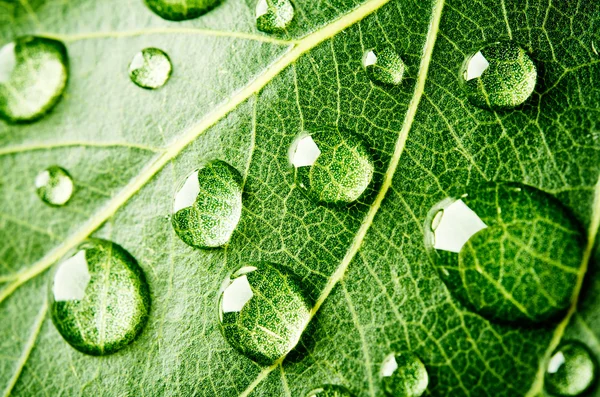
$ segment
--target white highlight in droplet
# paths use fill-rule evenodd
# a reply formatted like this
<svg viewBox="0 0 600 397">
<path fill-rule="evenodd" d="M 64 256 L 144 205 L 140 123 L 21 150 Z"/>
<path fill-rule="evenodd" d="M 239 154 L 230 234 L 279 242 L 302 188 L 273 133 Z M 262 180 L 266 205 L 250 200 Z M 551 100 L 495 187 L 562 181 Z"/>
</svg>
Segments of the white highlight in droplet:
<svg viewBox="0 0 600 397">
<path fill-rule="evenodd" d="M 253 293 L 246 275 L 243 275 L 233 280 L 223 293 L 222 304 L 222 313 L 240 312 L 249 300 L 253 297 Z"/>
<path fill-rule="evenodd" d="M 16 43 L 12 42 L 0 48 L 0 83 L 4 83 L 9 81 L 11 77 L 13 71 L 17 63 L 15 51 L 15 44 Z"/>
<path fill-rule="evenodd" d="M 61 264 L 54 277 L 53 284 L 53 293 L 55 301 L 61 301 L 80 300 L 84 298 L 86 288 L 91 278 L 84 250 L 82 250 Z"/>
<path fill-rule="evenodd" d="M 180 190 L 176 194 L 174 203 L 173 214 L 184 208 L 191 207 L 195 202 L 200 191 L 200 188 L 198 178 L 198 169 L 191 174 L 187 178 Z"/>
<path fill-rule="evenodd" d="M 321 151 L 311 136 L 306 136 L 299 139 L 296 143 L 291 157 L 291 163 L 296 167 L 312 166 L 316 161 L 320 155 Z"/>
<path fill-rule="evenodd" d="M 458 253 L 464 245 L 474 234 L 483 229 L 487 228 L 487 226 L 474 211 L 469 208 L 462 200 L 455 201 L 435 216 L 434 235 L 435 235 L 434 248 L 441 250 Z"/>
<path fill-rule="evenodd" d="M 548 373 L 552 374 L 556 373 L 559 369 L 565 362 L 565 358 L 562 352 L 558 352 L 550 359 L 547 370 Z"/>
<path fill-rule="evenodd" d="M 130 70 L 135 70 L 139 69 L 143 67 L 145 63 L 143 54 L 142 52 L 138 52 L 134 57 L 131 62 L 130 65 Z"/>
<path fill-rule="evenodd" d="M 377 63 L 377 55 L 372 50 L 367 52 L 364 58 L 363 63 L 365 67 L 373 65 Z"/>
<path fill-rule="evenodd" d="M 387 357 L 382 365 L 381 373 L 383 377 L 387 377 L 391 376 L 398 367 L 398 365 L 394 354 L 392 354 Z"/>
<path fill-rule="evenodd" d="M 480 51 L 469 59 L 465 77 L 467 81 L 480 77 L 489 66 L 489 62 L 487 60 Z"/>
<path fill-rule="evenodd" d="M 266 0 L 259 0 L 256 7 L 256 18 L 260 18 L 259 17 L 268 13 L 268 4 Z"/>
</svg>

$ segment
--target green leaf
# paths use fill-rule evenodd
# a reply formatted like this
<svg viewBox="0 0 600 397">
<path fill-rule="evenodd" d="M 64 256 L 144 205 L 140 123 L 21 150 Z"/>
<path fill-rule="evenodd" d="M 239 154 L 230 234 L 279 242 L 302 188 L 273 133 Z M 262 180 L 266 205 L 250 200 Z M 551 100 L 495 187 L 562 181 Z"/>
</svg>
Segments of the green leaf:
<svg viewBox="0 0 600 397">
<path fill-rule="evenodd" d="M 366 0 L 294 1 L 294 18 L 283 33 L 266 34 L 256 29 L 255 0 L 226 0 L 199 18 L 178 22 L 166 21 L 151 12 L 141 0 L 72 1 L 52 0 L 0 0 L 0 46 L 29 34 L 64 41 L 68 52 L 70 77 L 63 97 L 47 115 L 35 123 L 20 125 L 0 123 L 0 386 L 6 395 L 301 396 L 326 384 L 343 385 L 355 395 L 384 396 L 379 371 L 388 354 L 414 353 L 427 367 L 429 396 L 543 396 L 547 360 L 564 338 L 579 339 L 600 358 L 599 273 L 592 254 L 600 220 L 600 3 L 592 0 L 566 1 Z M 468 307 L 442 279 L 426 250 L 423 227 L 432 207 L 441 200 L 462 193 L 465 187 L 489 181 L 510 181 L 532 186 L 559 199 L 587 232 L 570 307 L 558 317 L 533 326 L 490 321 Z M 146 275 L 152 304 L 146 326 L 137 340 L 112 355 L 97 357 L 79 353 L 62 338 L 50 319 L 47 300 L 51 265 L 89 237 L 111 240 L 133 255 Z M 296 274 L 311 303 L 310 321 L 298 348 L 270 366 L 258 365 L 231 346 L 222 335 L 216 308 L 223 281 L 239 266 L 262 261 L 277 264 Z M 321 205 L 302 192 L 289 161 L 289 149 L 301 134 L 333 127 L 363 138 L 373 157 L 374 171 L 370 187 L 351 205 Z M 226 247 L 208 250 L 193 249 L 178 238 L 170 219 L 175 191 L 187 175 L 213 159 L 225 161 L 242 174 L 243 206 L 240 222 Z M 536 88 L 526 103 L 513 109 L 487 110 L 471 105 L 458 76 L 464 61 L 489 42 L 513 41 L 529 55 L 538 73 Z M 127 67 L 137 52 L 150 46 L 165 51 L 174 66 L 170 80 L 157 91 L 144 90 L 130 81 Z M 36 194 L 35 177 L 54 164 L 65 169 L 74 180 L 74 195 L 61 208 L 46 206 Z M 362 64 L 366 51 L 381 48 L 394 49 L 406 67 L 399 85 L 374 85 Z"/>
</svg>

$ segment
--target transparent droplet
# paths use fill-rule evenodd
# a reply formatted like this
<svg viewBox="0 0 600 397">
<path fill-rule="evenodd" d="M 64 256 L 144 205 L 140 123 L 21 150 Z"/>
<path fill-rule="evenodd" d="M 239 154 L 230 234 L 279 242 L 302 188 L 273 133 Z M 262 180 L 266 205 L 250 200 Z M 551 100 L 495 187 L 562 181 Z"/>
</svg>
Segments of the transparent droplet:
<svg viewBox="0 0 600 397">
<path fill-rule="evenodd" d="M 318 202 L 333 203 L 351 203 L 357 200 L 366 190 L 373 178 L 374 166 L 370 153 L 365 143 L 360 138 L 348 132 L 332 128 L 319 130 L 300 136 L 292 145 L 290 151 L 290 160 L 296 171 L 296 178 L 299 186 L 306 192 L 309 197 Z"/>
<path fill-rule="evenodd" d="M 338 385 L 324 385 L 311 391 L 305 397 L 355 397 L 346 387 Z"/>
<path fill-rule="evenodd" d="M 463 195 L 443 200 L 432 208 L 425 224 L 425 243 L 434 264 L 450 290 L 461 301 L 485 317 L 495 320 L 520 324 L 540 322 L 556 316 L 569 306 L 577 281 L 583 258 L 586 238 L 583 229 L 568 209 L 552 196 L 537 189 L 516 183 L 488 183 L 482 185 L 467 187 Z"/>
<path fill-rule="evenodd" d="M 404 354 L 391 354 L 387 356 L 382 365 L 381 372 L 382 385 L 385 392 L 392 397 L 419 397 L 423 395 L 428 385 L 429 380 L 427 371 L 421 360 L 413 354 L 406 353 Z"/>
<path fill-rule="evenodd" d="M 0 48 L 0 118 L 13 123 L 23 123 L 37 120 L 53 108 L 59 101 L 66 87 L 69 73 L 67 50 L 63 43 L 56 40 L 32 36 L 18 38 L 12 42 Z"/>
<path fill-rule="evenodd" d="M 527 53 L 519 46 L 509 42 L 497 42 L 485 46 L 467 58 L 460 71 L 460 81 L 470 102 L 479 107 L 489 109 L 502 109 L 513 108 L 525 102 L 531 95 L 535 87 L 537 79 L 537 73 L 535 65 Z"/>
<path fill-rule="evenodd" d="M 268 33 L 276 33 L 284 31 L 293 19 L 294 15 L 294 8 L 289 0 L 258 0 L 256 8 L 256 18 L 257 28 L 261 31 Z"/>
<path fill-rule="evenodd" d="M 172 224 L 179 237 L 188 245 L 199 248 L 213 248 L 222 246 L 229 241 L 240 220 L 242 209 L 242 178 L 238 171 L 230 165 L 220 160 L 216 160 L 193 172 L 187 176 L 175 195 L 173 209 Z"/>
<path fill-rule="evenodd" d="M 554 395 L 561 396 L 578 396 L 589 390 L 595 384 L 598 372 L 598 364 L 588 347 L 577 341 L 568 341 L 562 343 L 553 354 L 549 361 L 545 376 L 545 386 L 548 392 Z"/>
<path fill-rule="evenodd" d="M 405 64 L 397 53 L 391 47 L 386 47 L 379 50 L 375 49 L 367 51 L 363 58 L 363 64 L 366 70 L 368 76 L 373 82 L 385 85 L 397 85 L 401 83 L 405 69 Z"/>
<path fill-rule="evenodd" d="M 312 305 L 302 288 L 302 283 L 292 273 L 277 265 L 265 262 L 258 262 L 241 267 L 230 276 L 224 286 L 218 303 L 219 317 L 225 339 L 236 349 L 249 358 L 261 364 L 267 365 L 286 355 L 295 347 L 310 319 L 310 312 Z"/>
<path fill-rule="evenodd" d="M 91 239 L 78 247 L 73 254 L 69 255 L 57 265 L 51 279 L 50 287 L 51 317 L 56 328 L 65 340 L 76 349 L 89 355 L 105 355 L 114 353 L 132 342 L 141 332 L 147 320 L 150 308 L 150 298 L 148 286 L 142 270 L 135 259 L 122 247 L 112 242 L 98 239 Z"/>
<path fill-rule="evenodd" d="M 35 186 L 37 190 L 37 193 L 41 200 L 50 205 L 55 206 L 61 206 L 66 204 L 72 196 L 74 189 L 74 185 L 73 180 L 69 173 L 64 169 L 58 166 L 51 166 L 37 175 L 35 179 Z"/>
<path fill-rule="evenodd" d="M 145 2 L 150 9 L 161 18 L 173 21 L 179 21 L 193 19 L 198 17 L 206 13 L 218 5 L 221 0 L 145 0 Z"/>
<path fill-rule="evenodd" d="M 150 89 L 156 89 L 161 87 L 167 82 L 171 75 L 172 71 L 172 65 L 170 59 L 166 53 L 159 49 L 155 48 L 146 48 L 136 54 L 129 65 L 129 74 L 132 81 L 140 87 Z"/>
</svg>

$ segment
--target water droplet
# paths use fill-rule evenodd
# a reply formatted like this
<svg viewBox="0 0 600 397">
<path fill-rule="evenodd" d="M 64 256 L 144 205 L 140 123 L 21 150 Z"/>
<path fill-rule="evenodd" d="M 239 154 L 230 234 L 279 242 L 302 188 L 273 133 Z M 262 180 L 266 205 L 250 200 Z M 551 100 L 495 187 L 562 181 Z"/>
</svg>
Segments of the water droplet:
<svg viewBox="0 0 600 397">
<path fill-rule="evenodd" d="M 188 245 L 199 248 L 213 248 L 222 246 L 229 241 L 240 220 L 242 209 L 242 178 L 238 171 L 230 165 L 220 160 L 216 160 L 189 174 L 178 190 L 175 196 L 173 210 L 172 224 L 179 237 Z"/>
<path fill-rule="evenodd" d="M 284 31 L 292 20 L 294 16 L 294 8 L 289 0 L 258 0 L 256 8 L 256 18 L 257 28 L 261 31 L 268 33 L 276 33 Z"/>
<path fill-rule="evenodd" d="M 598 370 L 598 366 L 597 362 L 588 348 L 580 342 L 574 341 L 563 342 L 554 353 L 549 361 L 545 376 L 545 386 L 548 392 L 555 395 L 562 396 L 578 396 L 587 391 L 593 386 L 596 381 Z"/>
<path fill-rule="evenodd" d="M 219 317 L 225 339 L 235 348 L 253 361 L 267 365 L 288 354 L 296 345 L 310 318 L 311 303 L 306 296 L 301 283 L 294 275 L 277 265 L 265 262 L 257 262 L 240 268 L 232 274 L 225 284 L 218 303 Z"/>
<path fill-rule="evenodd" d="M 466 193 L 456 198 L 445 199 L 433 207 L 425 224 L 425 242 L 432 260 L 451 291 L 464 303 L 485 317 L 505 322 L 519 323 L 544 321 L 560 313 L 569 306 L 583 258 L 586 237 L 582 228 L 567 208 L 552 196 L 537 189 L 516 183 L 488 183 L 466 189 Z"/>
<path fill-rule="evenodd" d="M 37 193 L 41 200 L 50 205 L 55 206 L 64 206 L 70 199 L 74 190 L 74 186 L 72 178 L 66 170 L 58 166 L 51 166 L 37 175 L 35 179 L 35 186 L 37 190 Z"/>
<path fill-rule="evenodd" d="M 591 44 L 592 50 L 593 51 L 595 55 L 600 55 L 597 47 L 594 41 L 593 40 Z"/>
<path fill-rule="evenodd" d="M 309 392 L 305 397 L 353 397 L 354 395 L 346 388 L 342 386 L 338 385 L 324 385 L 320 387 Z"/>
<path fill-rule="evenodd" d="M 109 241 L 97 239 L 92 239 L 78 246 L 76 251 L 57 265 L 50 283 L 51 315 L 54 325 L 66 341 L 76 349 L 89 355 L 105 355 L 114 353 L 132 342 L 141 332 L 147 320 L 150 308 L 150 297 L 147 283 L 142 270 L 135 259 L 122 247 Z"/>
<path fill-rule="evenodd" d="M 66 47 L 61 42 L 50 39 L 32 36 L 18 38 L 18 39 L 0 48 L 0 117 L 9 122 L 16 123 L 30 122 L 38 119 L 52 109 L 59 101 L 65 89 L 68 78 L 68 59 Z"/>
<path fill-rule="evenodd" d="M 156 14 L 163 19 L 174 21 L 179 21 L 193 19 L 198 17 L 208 12 L 219 4 L 220 0 L 145 0 L 146 5 Z"/>
<path fill-rule="evenodd" d="M 167 82 L 171 75 L 172 71 L 172 65 L 170 59 L 166 53 L 159 49 L 155 48 L 145 48 L 134 56 L 129 66 L 129 74 L 132 81 L 140 87 L 150 89 L 156 89 L 161 87 Z"/>
<path fill-rule="evenodd" d="M 331 128 L 318 130 L 302 136 L 293 143 L 290 150 L 290 161 L 296 169 L 296 176 L 299 186 L 306 192 L 309 197 L 318 202 L 333 203 L 351 203 L 357 200 L 365 191 L 371 182 L 374 171 L 374 165 L 370 154 L 365 143 L 358 137 L 346 131 Z"/>
<path fill-rule="evenodd" d="M 370 79 L 375 82 L 385 85 L 397 85 L 401 83 L 405 69 L 405 64 L 397 53 L 392 48 L 386 47 L 380 50 L 373 49 L 366 52 L 363 58 L 363 64 Z"/>
<path fill-rule="evenodd" d="M 429 381 L 427 370 L 421 360 L 413 354 L 391 354 L 383 361 L 381 372 L 383 389 L 389 396 L 396 397 L 418 397 L 422 396 L 426 389 Z"/>
<path fill-rule="evenodd" d="M 537 79 L 537 73 L 535 65 L 529 56 L 521 47 L 509 42 L 498 42 L 487 45 L 466 59 L 460 71 L 460 81 L 470 102 L 479 107 L 489 109 L 501 109 L 512 108 L 522 104 L 530 97 L 535 87 Z"/>
</svg>

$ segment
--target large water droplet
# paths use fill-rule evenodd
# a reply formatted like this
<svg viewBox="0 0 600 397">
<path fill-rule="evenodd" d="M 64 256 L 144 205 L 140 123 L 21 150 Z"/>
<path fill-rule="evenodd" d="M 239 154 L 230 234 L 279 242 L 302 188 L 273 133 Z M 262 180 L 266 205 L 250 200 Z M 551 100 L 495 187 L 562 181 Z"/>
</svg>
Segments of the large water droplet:
<svg viewBox="0 0 600 397">
<path fill-rule="evenodd" d="M 311 391 L 305 397 L 354 397 L 354 395 L 346 388 L 342 386 L 338 385 L 324 385 Z"/>
<path fill-rule="evenodd" d="M 363 64 L 370 79 L 375 82 L 385 85 L 397 85 L 401 83 L 405 69 L 405 64 L 397 53 L 391 47 L 386 47 L 379 50 L 374 49 L 366 52 L 363 58 Z"/>
<path fill-rule="evenodd" d="M 12 123 L 30 122 L 40 118 L 54 107 L 60 99 L 65 89 L 69 75 L 67 50 L 63 43 L 50 39 L 31 36 L 18 38 L 18 39 L 0 48 L 0 117 Z"/>
<path fill-rule="evenodd" d="M 284 31 L 292 20 L 294 16 L 294 8 L 289 0 L 258 0 L 256 8 L 256 18 L 257 28 L 262 31 L 268 33 L 276 33 Z"/>
<path fill-rule="evenodd" d="M 296 169 L 296 176 L 299 186 L 306 192 L 309 197 L 318 202 L 333 203 L 351 203 L 357 200 L 365 191 L 371 182 L 374 171 L 374 165 L 370 154 L 365 143 L 359 138 L 349 132 L 332 128 L 328 128 L 312 132 L 297 139 L 293 144 L 290 151 L 290 159 L 292 164 Z"/>
<path fill-rule="evenodd" d="M 281 267 L 265 262 L 257 262 L 240 268 L 232 274 L 225 284 L 218 303 L 219 316 L 224 337 L 236 349 L 249 358 L 259 363 L 267 365 L 286 355 L 296 346 L 302 333 L 310 320 L 310 311 L 312 305 L 301 286 L 301 282 L 292 274 Z"/>
<path fill-rule="evenodd" d="M 187 177 L 178 190 L 175 196 L 173 209 L 172 224 L 179 237 L 188 245 L 200 248 L 213 248 L 222 246 L 229 241 L 240 220 L 242 209 L 242 177 L 236 169 L 223 161 L 217 160 L 207 164 L 202 168 L 193 172 Z"/>
<path fill-rule="evenodd" d="M 586 238 L 583 230 L 567 208 L 552 196 L 534 188 L 514 183 L 489 183 L 467 188 L 464 195 L 443 200 L 432 209 L 425 225 L 425 241 L 433 261 L 449 288 L 459 299 L 479 313 L 489 318 L 506 322 L 520 323 L 527 322 L 533 323 L 549 319 L 568 307 L 576 285 L 583 257 Z"/>
<path fill-rule="evenodd" d="M 172 64 L 167 54 L 161 50 L 156 48 L 146 48 L 136 54 L 129 65 L 129 74 L 132 81 L 140 87 L 150 89 L 156 89 L 162 87 L 170 77 L 172 72 Z"/>
<path fill-rule="evenodd" d="M 597 362 L 588 348 L 580 342 L 574 341 L 563 342 L 554 353 L 549 361 L 545 376 L 545 388 L 552 394 L 560 396 L 579 396 L 591 388 L 596 381 L 598 370 L 598 366 Z"/>
<path fill-rule="evenodd" d="M 396 397 L 418 397 L 422 396 L 426 389 L 429 381 L 427 370 L 421 360 L 413 354 L 391 354 L 383 361 L 381 372 L 383 389 L 389 396 Z"/>
<path fill-rule="evenodd" d="M 174 21 L 178 21 L 187 20 L 199 17 L 214 8 L 222 0 L 145 0 L 145 2 L 152 11 L 163 19 Z"/>
<path fill-rule="evenodd" d="M 76 251 L 57 265 L 50 284 L 51 314 L 54 325 L 66 341 L 76 349 L 84 353 L 94 355 L 106 355 L 116 352 L 133 341 L 141 332 L 147 320 L 150 308 L 150 297 L 147 283 L 142 270 L 135 259 L 121 246 L 106 240 L 93 239 L 80 245 Z"/>
<path fill-rule="evenodd" d="M 41 200 L 50 205 L 55 206 L 61 206 L 66 204 L 70 199 L 74 190 L 73 180 L 67 171 L 58 166 L 51 166 L 37 175 L 35 181 L 35 186 L 37 190 L 37 193 Z"/>
<path fill-rule="evenodd" d="M 487 45 L 466 59 L 460 71 L 460 81 L 470 102 L 479 107 L 490 109 L 503 109 L 515 107 L 525 102 L 531 95 L 535 87 L 537 79 L 537 73 L 535 65 L 529 56 L 521 47 L 509 42 L 498 42 Z"/>
</svg>

